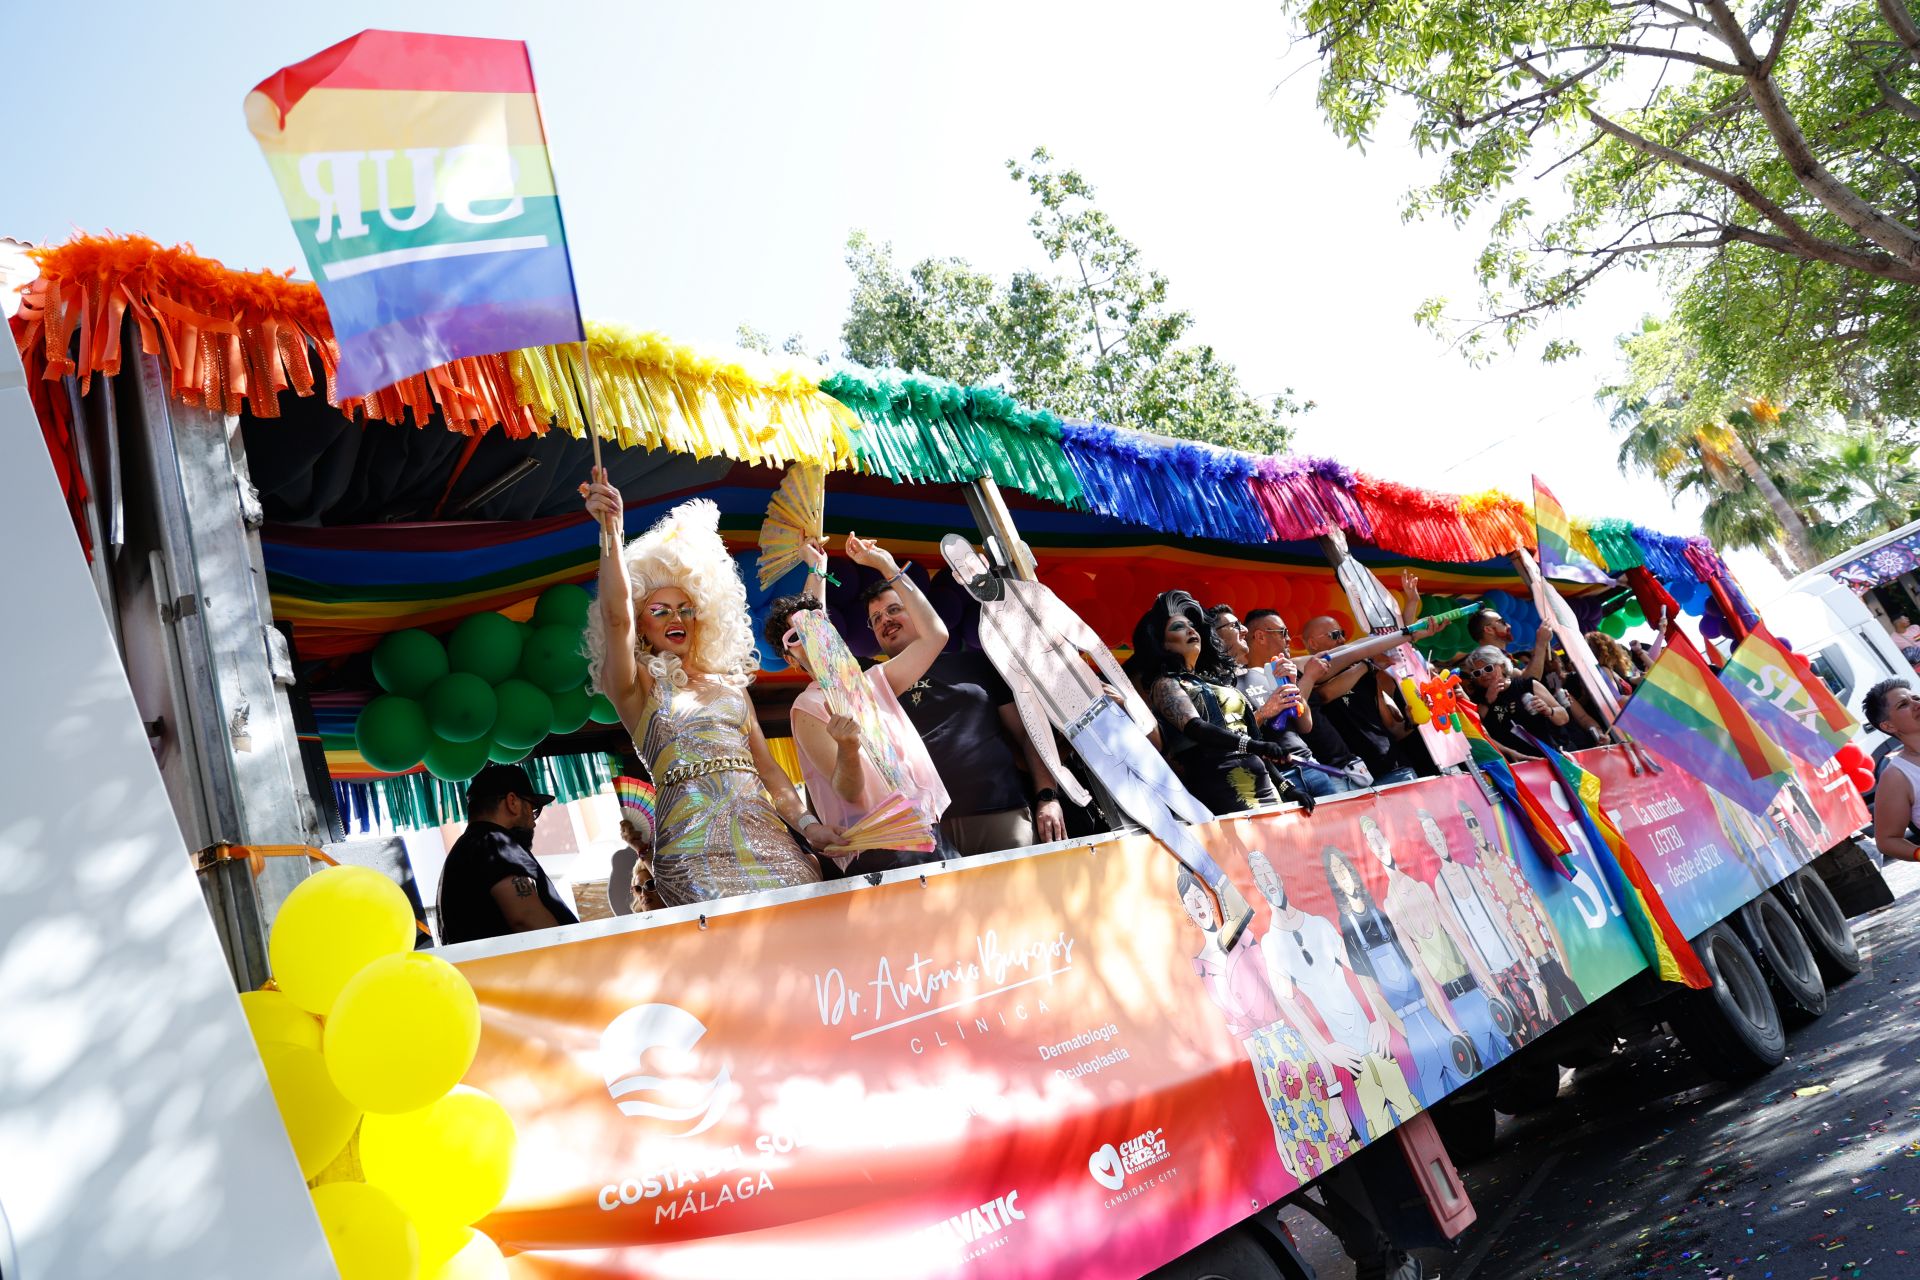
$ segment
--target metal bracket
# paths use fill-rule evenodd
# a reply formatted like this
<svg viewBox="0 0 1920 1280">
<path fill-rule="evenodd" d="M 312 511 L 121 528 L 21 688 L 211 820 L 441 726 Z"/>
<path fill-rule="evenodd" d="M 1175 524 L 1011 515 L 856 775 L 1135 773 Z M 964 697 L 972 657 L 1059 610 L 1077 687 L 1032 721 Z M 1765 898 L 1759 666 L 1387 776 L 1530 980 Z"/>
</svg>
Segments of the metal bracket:
<svg viewBox="0 0 1920 1280">
<path fill-rule="evenodd" d="M 177 597 L 170 601 L 162 601 L 159 611 L 162 621 L 169 624 L 175 623 L 186 617 L 192 616 L 199 612 L 199 602 L 197 596 L 190 594 Z"/>
</svg>

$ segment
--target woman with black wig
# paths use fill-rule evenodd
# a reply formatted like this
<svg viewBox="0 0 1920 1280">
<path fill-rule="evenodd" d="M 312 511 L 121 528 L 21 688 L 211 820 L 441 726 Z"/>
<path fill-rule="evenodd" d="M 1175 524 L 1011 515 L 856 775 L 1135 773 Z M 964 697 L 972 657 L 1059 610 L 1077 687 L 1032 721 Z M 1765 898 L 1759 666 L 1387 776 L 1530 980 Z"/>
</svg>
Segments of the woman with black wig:
<svg viewBox="0 0 1920 1280">
<path fill-rule="evenodd" d="M 1160 724 L 1163 751 L 1190 792 L 1218 815 L 1278 803 L 1280 798 L 1264 759 L 1286 762 L 1286 751 L 1279 743 L 1256 737 L 1253 706 L 1234 685 L 1235 668 L 1194 596 L 1176 589 L 1162 594 L 1134 629 L 1134 651 L 1126 667 L 1144 693 Z"/>
</svg>

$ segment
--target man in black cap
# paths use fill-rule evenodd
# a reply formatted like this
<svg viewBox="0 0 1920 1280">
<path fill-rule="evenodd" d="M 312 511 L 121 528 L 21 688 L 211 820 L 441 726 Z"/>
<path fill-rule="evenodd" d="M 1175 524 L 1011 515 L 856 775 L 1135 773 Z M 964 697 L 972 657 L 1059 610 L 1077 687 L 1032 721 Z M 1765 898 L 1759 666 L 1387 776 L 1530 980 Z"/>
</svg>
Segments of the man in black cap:
<svg viewBox="0 0 1920 1280">
<path fill-rule="evenodd" d="M 578 919 L 559 896 L 531 851 L 538 814 L 555 797 L 537 792 L 525 770 L 517 765 L 489 764 L 467 786 L 468 826 L 449 852 L 443 868 L 439 896 L 439 922 L 442 945 L 576 923 Z"/>
</svg>

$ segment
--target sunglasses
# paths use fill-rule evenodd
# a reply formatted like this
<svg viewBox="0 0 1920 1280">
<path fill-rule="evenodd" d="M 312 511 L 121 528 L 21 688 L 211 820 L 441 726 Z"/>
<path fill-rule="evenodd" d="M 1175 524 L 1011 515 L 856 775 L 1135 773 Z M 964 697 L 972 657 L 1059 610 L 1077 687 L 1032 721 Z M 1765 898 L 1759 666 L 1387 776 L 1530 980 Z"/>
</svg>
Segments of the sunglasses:
<svg viewBox="0 0 1920 1280">
<path fill-rule="evenodd" d="M 649 617 L 660 620 L 670 620 L 676 617 L 676 611 L 673 607 L 662 604 L 647 605 L 647 613 Z M 698 614 L 697 608 L 689 603 L 679 607 L 677 611 L 678 620 L 687 623 L 691 623 L 697 620 Z"/>
<path fill-rule="evenodd" d="M 1486 664 L 1477 667 L 1469 668 L 1468 675 L 1474 678 L 1478 678 L 1498 669 L 1497 664 Z"/>
<path fill-rule="evenodd" d="M 1263 634 L 1290 638 L 1290 632 L 1288 628 L 1282 627 L 1274 627 L 1270 628 L 1253 628 L 1251 634 Z"/>
<path fill-rule="evenodd" d="M 1347 636 L 1343 629 L 1337 627 L 1330 630 L 1327 634 L 1330 639 L 1337 642 L 1346 640 Z"/>
<path fill-rule="evenodd" d="M 518 795 L 519 799 L 528 806 L 533 817 L 537 819 L 547 806 L 545 803 L 536 801 L 533 797 L 525 795 Z"/>
</svg>

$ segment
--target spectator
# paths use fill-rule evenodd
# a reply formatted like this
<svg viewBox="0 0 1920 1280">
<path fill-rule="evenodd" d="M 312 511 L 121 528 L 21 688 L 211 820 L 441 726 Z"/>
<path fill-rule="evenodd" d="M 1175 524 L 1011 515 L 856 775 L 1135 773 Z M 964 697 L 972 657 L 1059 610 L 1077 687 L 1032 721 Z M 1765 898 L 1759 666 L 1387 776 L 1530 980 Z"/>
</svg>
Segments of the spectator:
<svg viewBox="0 0 1920 1280">
<path fill-rule="evenodd" d="M 1522 735 L 1521 730 L 1558 749 L 1567 746 L 1560 729 L 1571 721 L 1571 714 L 1537 681 L 1515 682 L 1512 663 L 1503 652 L 1489 644 L 1478 647 L 1467 656 L 1464 673 L 1466 687 L 1480 709 L 1482 722 L 1496 748 L 1510 761 L 1540 759 L 1536 749 Z"/>
<path fill-rule="evenodd" d="M 1492 646 L 1504 652 L 1511 651 L 1514 637 L 1512 627 L 1499 612 L 1488 608 L 1483 608 L 1468 616 L 1466 623 L 1467 633 L 1476 645 Z M 1523 678 L 1536 680 L 1544 673 L 1546 658 L 1546 646 L 1550 643 L 1551 627 L 1543 619 L 1538 629 L 1535 645 L 1531 651 L 1524 651 L 1527 660 L 1521 664 Z M 1516 661 L 1522 655 L 1514 654 Z"/>
<path fill-rule="evenodd" d="M 555 797 L 536 791 L 525 769 L 517 765 L 488 764 L 468 783 L 466 795 L 468 825 L 450 850 L 442 869 L 438 903 L 441 944 L 445 945 L 577 923 L 576 915 L 562 900 L 531 851 L 538 815 Z"/>
<path fill-rule="evenodd" d="M 1279 795 L 1264 761 L 1287 759 L 1283 747 L 1256 734 L 1255 710 L 1234 683 L 1235 670 L 1196 599 L 1176 589 L 1162 594 L 1136 627 L 1129 673 L 1144 689 L 1161 728 L 1163 750 L 1191 794 L 1217 815 L 1278 803 Z"/>
<path fill-rule="evenodd" d="M 1630 695 L 1644 677 L 1644 673 L 1640 670 L 1624 647 L 1613 638 L 1600 631 L 1586 633 L 1585 639 L 1601 671 L 1614 677 L 1614 690 L 1617 696 L 1623 699 Z"/>
<path fill-rule="evenodd" d="M 1208 620 L 1228 657 L 1234 663 L 1241 666 L 1249 666 L 1248 626 L 1239 618 L 1231 605 L 1219 604 L 1208 610 Z"/>
<path fill-rule="evenodd" d="M 1066 839 L 1064 814 L 1052 775 L 1020 722 L 1012 691 L 983 652 L 939 651 L 925 672 L 900 692 L 900 703 L 917 731 L 952 800 L 940 822 L 945 841 L 959 856 L 985 853 Z M 882 581 L 868 585 L 859 601 L 879 645 L 891 663 L 906 654 L 920 638 L 913 612 L 892 584 Z M 1037 790 L 1030 808 L 1022 784 L 1014 744 L 1018 745 Z"/>
<path fill-rule="evenodd" d="M 1920 696 L 1916 696 L 1908 679 L 1895 677 L 1877 683 L 1866 693 L 1862 708 L 1867 722 L 1899 743 L 1899 747 L 1888 755 L 1878 779 L 1873 806 L 1875 846 L 1885 858 L 1910 861 L 1920 860 L 1920 847 L 1913 839 L 1915 826 L 1920 826 Z"/>
<path fill-rule="evenodd" d="M 1416 779 L 1420 773 L 1415 752 L 1424 755 L 1392 680 L 1383 669 L 1385 658 L 1356 663 L 1338 672 L 1327 671 L 1325 661 L 1308 663 L 1309 707 L 1316 720 L 1329 720 L 1349 750 L 1361 757 L 1378 786 Z M 1308 652 L 1319 656 L 1346 642 L 1346 633 L 1334 619 L 1323 615 L 1309 620 L 1304 630 Z"/>
<path fill-rule="evenodd" d="M 1332 727 L 1315 717 L 1307 699 L 1308 688 L 1289 654 L 1290 632 L 1280 615 L 1272 609 L 1251 610 L 1241 629 L 1245 633 L 1247 658 L 1235 682 L 1254 706 L 1261 735 L 1279 743 L 1287 751 L 1288 763 L 1278 766 L 1281 776 L 1305 793 L 1319 799 L 1371 785 L 1371 777 Z M 1363 781 L 1354 775 L 1354 769 L 1365 775 Z"/>
<path fill-rule="evenodd" d="M 927 672 L 947 641 L 948 630 L 925 596 L 890 553 L 876 543 L 849 532 L 845 543 L 848 556 L 857 564 L 875 570 L 895 592 L 916 626 L 917 637 L 895 658 L 864 673 L 887 728 L 887 738 L 899 760 L 903 794 L 936 831 L 950 798 L 919 734 L 901 706 L 898 695 Z M 829 825 L 845 828 L 865 817 L 894 791 L 863 747 L 860 726 L 849 717 L 832 712 L 817 677 L 795 698 L 789 718 L 810 802 Z M 792 620 L 796 614 L 825 607 L 815 594 L 784 596 L 771 603 L 764 636 L 790 666 L 812 674 Z M 822 872 L 831 879 L 940 860 L 945 850 L 932 851 L 870 850 L 854 855 L 822 853 Z M 824 581 L 824 552 L 813 552 L 814 588 Z"/>
<path fill-rule="evenodd" d="M 1908 615 L 1900 615 L 1893 618 L 1892 631 L 1897 644 L 1904 649 L 1909 647 L 1920 646 L 1920 625 L 1914 624 Z"/>
<path fill-rule="evenodd" d="M 1555 643 L 1550 650 L 1545 672 L 1540 681 L 1570 714 L 1571 722 L 1567 738 L 1582 747 L 1606 742 L 1608 738 L 1604 716 L 1583 682 L 1574 671 L 1567 654 Z"/>
</svg>

